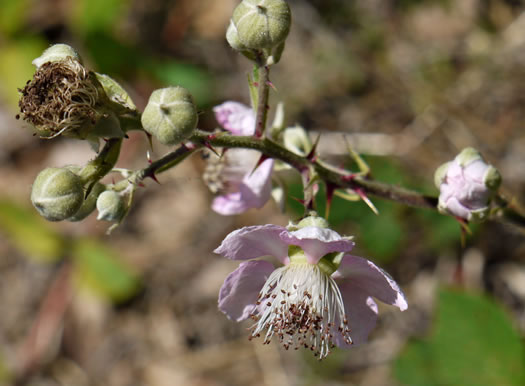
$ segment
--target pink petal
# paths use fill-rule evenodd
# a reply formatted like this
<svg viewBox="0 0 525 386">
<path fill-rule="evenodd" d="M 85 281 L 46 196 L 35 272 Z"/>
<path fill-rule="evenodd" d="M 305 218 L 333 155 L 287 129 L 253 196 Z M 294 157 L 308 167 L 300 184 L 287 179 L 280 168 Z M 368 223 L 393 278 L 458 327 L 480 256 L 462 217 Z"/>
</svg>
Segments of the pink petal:
<svg viewBox="0 0 525 386">
<path fill-rule="evenodd" d="M 286 231 L 282 232 L 280 236 L 281 238 L 286 244 L 299 246 L 305 253 L 308 263 L 313 264 L 317 264 L 320 259 L 325 255 L 332 252 L 348 252 L 354 247 L 354 242 L 341 236 L 336 232 L 327 228 L 322 228 L 313 226 L 309 226 L 292 232 Z"/>
<path fill-rule="evenodd" d="M 447 210 L 450 213 L 455 216 L 466 219 L 469 219 L 470 214 L 471 210 L 458 201 L 459 200 L 454 197 L 450 197 L 443 205 Z"/>
<path fill-rule="evenodd" d="M 402 311 L 406 310 L 408 305 L 404 295 L 397 283 L 383 270 L 367 259 L 347 254 L 344 256 L 338 271 L 343 276 L 343 283 L 352 283 L 352 285 L 358 287 L 366 294 L 374 297 L 387 304 L 393 305 L 397 307 Z"/>
<path fill-rule="evenodd" d="M 376 324 L 378 311 L 377 305 L 371 297 L 361 288 L 350 281 L 346 281 L 339 286 L 342 296 L 351 336 L 353 344 L 349 345 L 343 340 L 342 335 L 338 332 L 334 333 L 334 341 L 338 347 L 347 348 L 364 343 L 366 342 L 370 333 L 374 328 Z"/>
<path fill-rule="evenodd" d="M 233 215 L 242 213 L 251 208 L 261 208 L 270 199 L 272 186 L 271 181 L 271 176 L 273 169 L 273 159 L 267 159 L 254 171 L 250 170 L 244 177 L 238 188 L 240 190 L 215 197 L 212 203 L 212 209 L 218 213 L 224 215 Z"/>
<path fill-rule="evenodd" d="M 264 256 L 273 256 L 277 258 L 284 264 L 288 264 L 288 245 L 280 240 L 279 234 L 286 228 L 276 225 L 268 224 L 268 225 L 244 227 L 229 233 L 218 248 L 214 252 L 230 259 L 235 260 L 246 260 Z"/>
<path fill-rule="evenodd" d="M 248 318 L 255 308 L 258 295 L 268 277 L 274 269 L 273 265 L 265 261 L 259 260 L 255 261 L 242 262 L 237 269 L 228 275 L 220 289 L 218 303 L 218 308 L 230 318 L 236 321 L 241 321 Z"/>
<path fill-rule="evenodd" d="M 249 136 L 254 134 L 255 130 L 255 112 L 249 107 L 240 103 L 232 101 L 227 101 L 213 108 L 217 120 L 222 127 L 235 135 L 240 135 Z"/>
<path fill-rule="evenodd" d="M 482 159 L 478 159 L 468 165 L 464 168 L 464 172 L 465 179 L 476 182 L 483 185 L 484 176 L 486 172 L 489 167 Z"/>
</svg>

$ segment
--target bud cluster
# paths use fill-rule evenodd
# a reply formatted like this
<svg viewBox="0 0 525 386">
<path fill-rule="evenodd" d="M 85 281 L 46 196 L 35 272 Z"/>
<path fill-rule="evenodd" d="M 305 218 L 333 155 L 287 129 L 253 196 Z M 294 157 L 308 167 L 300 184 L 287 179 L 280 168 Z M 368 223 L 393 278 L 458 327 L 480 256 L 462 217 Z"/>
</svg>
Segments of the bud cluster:
<svg viewBox="0 0 525 386">
<path fill-rule="evenodd" d="M 176 145 L 190 137 L 197 125 L 198 117 L 196 105 L 189 91 L 181 87 L 167 87 L 153 92 L 141 117 L 131 98 L 121 85 L 109 76 L 90 71 L 83 66 L 80 56 L 69 45 L 57 44 L 45 50 L 43 54 L 33 61 L 36 71 L 33 77 L 20 91 L 20 118 L 33 125 L 37 134 L 44 138 L 52 138 L 62 135 L 78 139 L 87 139 L 98 152 L 99 137 L 107 140 L 104 149 L 85 166 L 70 166 L 44 169 L 36 178 L 32 188 L 31 201 L 39 213 L 49 221 L 81 221 L 97 209 L 99 213 L 97 219 L 120 223 L 129 209 L 136 183 L 128 179 L 131 173 L 123 173 L 123 184 L 105 185 L 98 181 L 111 171 L 118 159 L 122 140 L 130 129 L 140 129 L 150 134 L 165 145 Z"/>
</svg>

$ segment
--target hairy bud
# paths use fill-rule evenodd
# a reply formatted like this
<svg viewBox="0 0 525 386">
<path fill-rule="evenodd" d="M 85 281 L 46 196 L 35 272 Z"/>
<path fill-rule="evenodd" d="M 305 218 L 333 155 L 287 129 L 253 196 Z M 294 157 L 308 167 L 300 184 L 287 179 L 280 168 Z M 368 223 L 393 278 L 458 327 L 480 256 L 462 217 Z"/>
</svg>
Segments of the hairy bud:
<svg viewBox="0 0 525 386">
<path fill-rule="evenodd" d="M 126 196 L 112 190 L 108 190 L 103 192 L 99 195 L 97 200 L 96 205 L 98 212 L 97 220 L 101 220 L 113 222 L 120 222 L 127 213 L 127 207 Z"/>
<path fill-rule="evenodd" d="M 72 217 L 81 208 L 84 198 L 83 184 L 81 178 L 66 168 L 46 168 L 37 176 L 33 184 L 31 196 L 32 203 L 39 213 L 45 218 L 50 221 L 60 221 Z"/>
<path fill-rule="evenodd" d="M 177 86 L 155 90 L 151 95 L 147 105 L 142 115 L 141 121 L 144 129 L 162 143 L 166 145 L 175 145 L 190 137 L 197 125 L 198 118 L 196 107 L 191 94 L 185 88 Z"/>
<path fill-rule="evenodd" d="M 283 0 L 243 0 L 234 10 L 230 25 L 227 31 L 227 39 L 232 48 L 239 50 L 255 50 L 272 49 L 283 43 L 289 33 L 291 22 L 291 13 L 288 4 Z"/>
</svg>

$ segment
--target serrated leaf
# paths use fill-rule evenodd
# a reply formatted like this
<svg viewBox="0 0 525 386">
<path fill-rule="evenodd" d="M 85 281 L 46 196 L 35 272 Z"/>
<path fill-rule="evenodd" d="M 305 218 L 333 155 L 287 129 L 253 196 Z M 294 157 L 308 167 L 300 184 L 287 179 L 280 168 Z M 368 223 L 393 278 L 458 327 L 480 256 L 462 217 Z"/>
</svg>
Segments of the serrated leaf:
<svg viewBox="0 0 525 386">
<path fill-rule="evenodd" d="M 75 278 L 80 285 L 85 285 L 107 299 L 118 303 L 126 300 L 133 296 L 140 288 L 141 284 L 137 275 L 125 264 L 120 260 L 118 255 L 114 251 L 97 241 L 86 239 L 75 241 L 73 248 L 72 255 L 75 266 Z"/>
<path fill-rule="evenodd" d="M 6 198 L 0 198 L 0 229 L 16 247 L 26 255 L 39 261 L 52 262 L 56 261 L 64 256 L 66 244 L 65 240 L 59 233 L 54 231 L 49 223 L 40 217 L 34 209 L 22 206 Z"/>
<path fill-rule="evenodd" d="M 520 336 L 513 326 L 508 316 L 499 305 L 484 296 L 449 290 L 442 290 L 439 295 L 437 314 L 432 335 L 426 340 L 409 344 L 395 364 L 395 373 L 400 383 L 408 385 L 468 385 L 485 386 L 500 385 L 517 386 L 525 384 L 524 347 Z"/>
</svg>

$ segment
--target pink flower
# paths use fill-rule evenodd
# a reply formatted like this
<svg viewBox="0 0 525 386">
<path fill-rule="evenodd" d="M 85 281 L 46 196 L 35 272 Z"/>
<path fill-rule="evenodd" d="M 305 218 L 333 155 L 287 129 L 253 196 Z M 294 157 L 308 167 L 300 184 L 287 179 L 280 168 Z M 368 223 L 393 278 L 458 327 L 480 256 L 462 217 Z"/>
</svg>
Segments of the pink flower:
<svg viewBox="0 0 525 386">
<path fill-rule="evenodd" d="M 272 189 L 271 178 L 274 163 L 272 159 L 265 160 L 256 168 L 258 162 L 260 158 L 260 153 L 254 150 L 240 149 L 228 149 L 220 159 L 213 159 L 208 167 L 204 177 L 212 191 L 222 193 L 213 200 L 212 209 L 221 215 L 232 215 L 241 213 L 251 208 L 261 208 L 270 198 Z M 223 127 L 234 135 L 253 135 L 255 128 L 255 115 L 252 109 L 240 103 L 229 101 L 214 108 L 216 119 Z"/>
<path fill-rule="evenodd" d="M 326 356 L 334 345 L 344 347 L 365 342 L 376 323 L 378 308 L 372 296 L 386 303 L 397 306 L 402 312 L 408 306 L 403 293 L 395 281 L 380 268 L 366 259 L 348 254 L 354 245 L 349 237 L 344 237 L 314 221 L 323 219 L 308 217 L 296 226 L 292 225 L 287 228 L 275 225 L 251 226 L 231 232 L 214 252 L 233 260 L 245 260 L 226 279 L 220 291 L 218 303 L 219 309 L 231 319 L 241 321 L 250 317 L 255 320 L 250 339 L 264 334 L 264 343 L 269 343 L 275 335 L 286 349 L 304 347 L 311 349 L 320 359 Z M 271 255 L 285 265 L 276 269 L 269 261 L 252 259 Z"/>
<path fill-rule="evenodd" d="M 223 128 L 229 131 L 234 135 L 247 136 L 253 135 L 255 131 L 255 121 L 256 117 L 253 109 L 241 103 L 232 101 L 227 101 L 213 108 L 216 119 Z"/>
<path fill-rule="evenodd" d="M 494 192 L 499 186 L 501 179 L 498 171 L 492 166 L 486 163 L 478 151 L 472 148 L 465 148 L 454 160 L 443 165 L 436 171 L 435 178 L 436 185 L 440 190 L 438 208 L 441 212 L 448 213 L 469 220 L 482 220 L 488 215 L 490 199 Z"/>
</svg>

